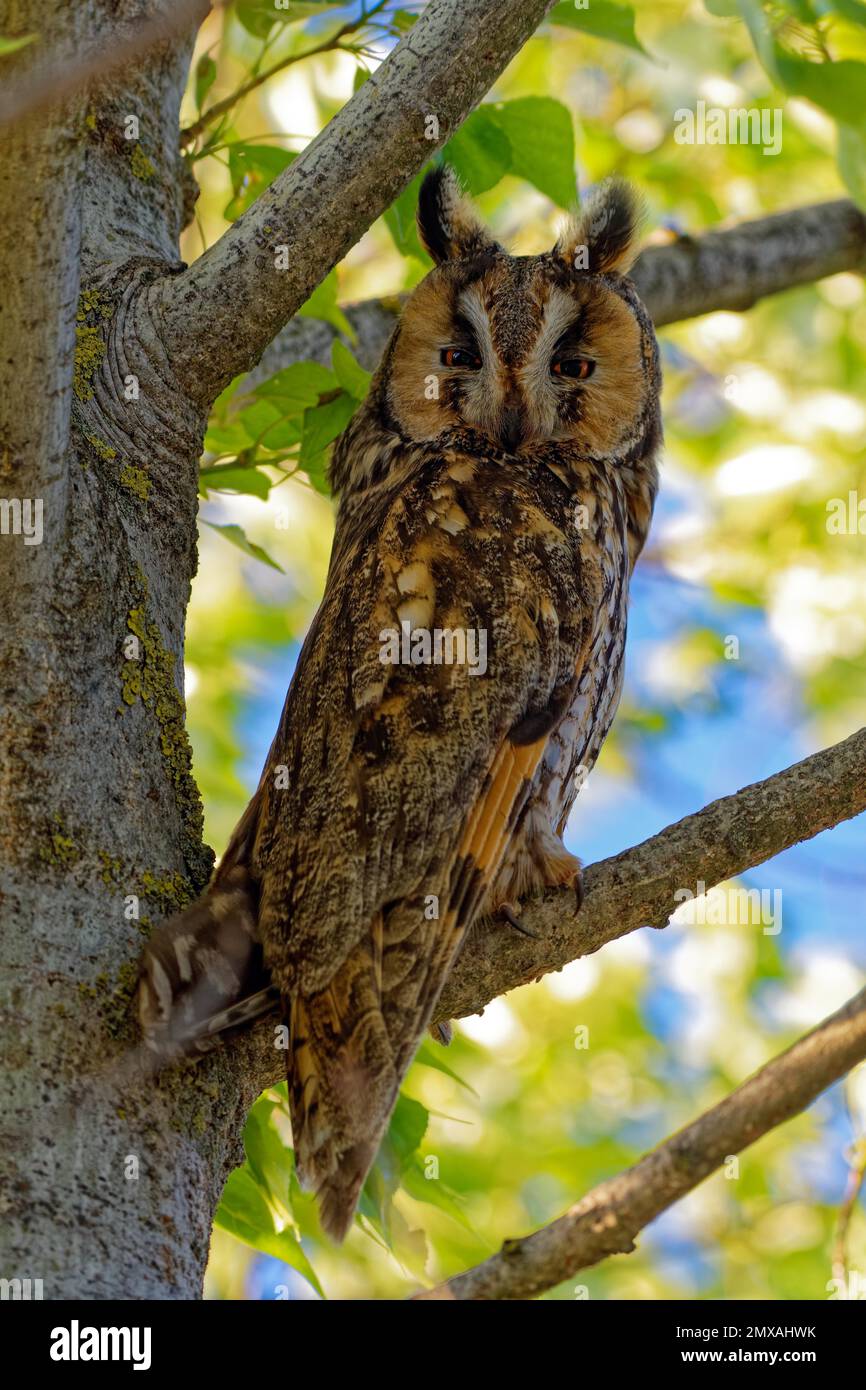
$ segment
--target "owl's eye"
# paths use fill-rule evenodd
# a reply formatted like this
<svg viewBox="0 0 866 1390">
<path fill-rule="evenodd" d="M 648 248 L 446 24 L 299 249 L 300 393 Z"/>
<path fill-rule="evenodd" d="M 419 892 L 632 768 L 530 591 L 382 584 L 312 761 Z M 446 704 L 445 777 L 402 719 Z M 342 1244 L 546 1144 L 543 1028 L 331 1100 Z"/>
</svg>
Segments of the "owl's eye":
<svg viewBox="0 0 866 1390">
<path fill-rule="evenodd" d="M 595 364 L 592 360 L 580 358 L 568 358 L 554 361 L 552 365 L 552 372 L 556 375 L 570 379 L 585 380 L 591 376 L 594 370 Z"/>
<path fill-rule="evenodd" d="M 480 356 L 468 350 L 460 348 L 446 348 L 441 350 L 440 360 L 443 366 L 451 367 L 466 368 L 474 370 L 480 369 L 482 362 Z"/>
</svg>

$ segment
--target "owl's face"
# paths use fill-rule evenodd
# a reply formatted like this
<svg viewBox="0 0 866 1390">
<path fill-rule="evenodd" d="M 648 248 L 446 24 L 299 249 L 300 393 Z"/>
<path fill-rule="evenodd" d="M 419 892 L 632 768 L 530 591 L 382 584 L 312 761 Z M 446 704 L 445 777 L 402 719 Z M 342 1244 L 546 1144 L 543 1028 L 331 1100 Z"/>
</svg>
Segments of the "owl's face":
<svg viewBox="0 0 866 1390">
<path fill-rule="evenodd" d="M 657 414 L 659 382 L 657 349 L 651 324 L 624 272 L 634 259 L 637 224 L 633 197 L 625 184 L 604 184 L 576 222 L 550 253 L 526 257 L 510 257 L 478 223 L 447 169 L 427 176 L 418 208 L 421 237 L 437 264 L 408 300 L 386 362 L 385 391 L 388 411 L 404 436 L 415 441 L 434 440 L 448 430 L 471 428 L 508 454 L 529 454 L 544 443 L 571 444 L 583 455 L 613 460 L 633 451 Z"/>
</svg>

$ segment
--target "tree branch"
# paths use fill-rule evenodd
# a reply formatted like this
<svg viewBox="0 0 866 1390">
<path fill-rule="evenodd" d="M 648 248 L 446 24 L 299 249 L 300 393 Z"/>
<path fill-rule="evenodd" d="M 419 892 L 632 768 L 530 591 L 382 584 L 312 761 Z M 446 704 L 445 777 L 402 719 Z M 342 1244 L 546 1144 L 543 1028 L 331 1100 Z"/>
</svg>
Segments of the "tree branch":
<svg viewBox="0 0 866 1390">
<path fill-rule="evenodd" d="M 728 1159 L 810 1105 L 818 1095 L 866 1057 L 866 993 L 864 989 L 837 1012 L 752 1076 L 726 1098 L 619 1175 L 598 1185 L 561 1218 L 525 1239 L 507 1242 L 500 1252 L 478 1266 L 415 1298 L 466 1300 L 517 1299 L 532 1297 L 613 1254 L 632 1252 L 636 1235 L 652 1220 L 694 1188 Z"/>
<path fill-rule="evenodd" d="M 840 200 L 800 208 L 644 250 L 631 274 L 657 327 L 718 310 L 745 311 L 764 297 L 844 271 L 861 272 L 866 268 L 866 218 L 852 202 Z M 340 335 L 330 325 L 310 318 L 296 318 L 279 333 L 265 352 L 251 380 L 260 381 L 293 362 L 311 359 L 329 362 L 332 340 Z M 364 301 L 345 310 L 359 339 L 354 348 L 364 367 L 374 369 L 400 312 L 400 298 Z"/>
<path fill-rule="evenodd" d="M 846 270 L 866 270 L 866 217 L 848 200 L 829 201 L 707 232 L 696 238 L 684 237 L 666 246 L 646 248 L 632 272 L 638 289 L 657 327 L 716 310 L 745 311 L 763 297 Z"/>
<path fill-rule="evenodd" d="M 538 935 L 535 940 L 504 929 L 494 919 L 480 923 L 468 938 L 436 1008 L 437 1021 L 475 1013 L 504 992 L 532 981 L 645 925 L 662 929 L 682 901 L 674 896 L 681 888 L 696 893 L 699 880 L 710 888 L 766 861 L 788 848 L 866 809 L 866 728 L 847 739 L 737 793 L 715 801 L 636 846 L 587 868 L 584 874 L 584 904 L 577 913 L 571 889 L 552 890 L 526 905 L 521 920 Z"/>
<path fill-rule="evenodd" d="M 838 744 L 815 754 L 781 772 L 712 803 L 635 846 L 584 870 L 584 903 L 577 913 L 571 889 L 553 890 L 525 905 L 520 919 L 537 934 L 535 940 L 507 929 L 495 920 L 482 921 L 473 927 L 436 1006 L 435 1022 L 477 1014 L 499 995 L 540 978 L 643 926 L 664 928 L 681 901 L 674 896 L 682 888 L 696 895 L 700 882 L 707 890 L 866 810 L 866 732 L 864 728 Z M 243 1051 L 242 1066 L 262 1090 L 284 1076 L 284 1053 L 275 1050 L 271 1019 L 231 1045 Z"/>
<path fill-rule="evenodd" d="M 419 20 L 340 112 L 258 199 L 192 266 L 150 288 L 151 305 L 159 317 L 162 342 L 178 379 L 198 404 L 208 404 L 236 374 L 252 367 L 271 340 L 323 278 L 474 108 L 553 5 L 549 0 L 431 0 Z M 430 116 L 438 121 L 438 134 L 431 140 Z"/>
</svg>

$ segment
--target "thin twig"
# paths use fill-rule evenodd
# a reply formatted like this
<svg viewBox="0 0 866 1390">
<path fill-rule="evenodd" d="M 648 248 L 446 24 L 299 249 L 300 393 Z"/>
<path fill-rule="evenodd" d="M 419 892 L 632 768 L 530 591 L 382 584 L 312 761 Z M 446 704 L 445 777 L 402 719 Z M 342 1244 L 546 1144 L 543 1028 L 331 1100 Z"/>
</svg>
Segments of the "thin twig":
<svg viewBox="0 0 866 1390">
<path fill-rule="evenodd" d="M 264 71 L 253 76 L 226 97 L 215 103 L 202 113 L 196 121 L 180 132 L 181 149 L 185 149 L 194 140 L 215 120 L 233 107 L 241 100 L 279 73 L 302 61 L 327 52 L 342 49 L 342 39 L 364 27 L 370 17 L 383 9 L 389 0 L 379 0 L 372 10 L 355 20 L 346 22 L 330 37 L 302 52 L 288 55 Z"/>
</svg>

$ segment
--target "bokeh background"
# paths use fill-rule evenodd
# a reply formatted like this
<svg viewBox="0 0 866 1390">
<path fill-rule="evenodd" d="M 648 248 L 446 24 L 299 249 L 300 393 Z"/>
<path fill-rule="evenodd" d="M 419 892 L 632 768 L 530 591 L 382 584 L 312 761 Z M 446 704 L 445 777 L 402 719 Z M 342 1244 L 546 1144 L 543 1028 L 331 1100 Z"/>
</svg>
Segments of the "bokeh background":
<svg viewBox="0 0 866 1390">
<path fill-rule="evenodd" d="M 215 1227 L 206 1291 L 211 1298 L 395 1298 L 483 1259 L 504 1241 L 544 1223 L 716 1100 L 862 986 L 866 967 L 864 831 L 860 819 L 786 853 L 732 885 L 782 894 L 774 922 L 740 924 L 736 897 L 717 894 L 703 924 L 683 913 L 664 933 L 638 932 L 459 1023 L 450 1050 L 427 1042 L 411 1072 L 355 1228 L 340 1251 L 321 1238 L 313 1205 L 294 1180 L 284 1089 L 268 1092 L 255 1106 L 246 1129 L 247 1164 L 231 1176 Z M 666 442 L 655 530 L 633 581 L 626 689 L 616 726 L 575 807 L 566 842 L 586 863 L 626 848 L 713 799 L 768 775 L 860 726 L 866 688 L 866 538 L 827 531 L 828 499 L 866 493 L 866 298 L 861 278 L 844 273 L 771 299 L 745 314 L 716 313 L 663 330 Z M 580 191 L 614 170 L 632 178 L 646 194 L 648 238 L 656 241 L 863 189 L 866 5 L 667 0 L 630 7 L 591 0 L 588 9 L 560 3 L 446 150 L 501 240 L 520 254 L 548 248 Z M 366 379 L 349 332 L 331 361 L 294 365 L 252 391 L 237 382 L 217 404 L 202 465 L 201 560 L 189 614 L 186 676 L 190 729 L 210 840 L 219 853 L 258 779 L 299 649 L 322 592 L 333 526 L 324 472 L 328 445 L 363 395 Z M 856 1293 L 866 1262 L 866 1220 L 861 1197 L 847 1236 L 847 1289 L 831 1284 L 839 1207 L 866 1128 L 866 1068 L 774 1133 L 646 1230 L 634 1255 L 612 1259 L 547 1295 L 553 1298 L 824 1298 Z M 186 125 L 276 64 L 286 64 L 190 137 L 187 153 L 202 191 L 182 251 L 192 261 L 348 100 L 424 7 L 391 3 L 343 6 L 255 1 L 218 11 L 201 29 L 183 114 Z M 341 306 L 410 289 L 429 269 L 413 233 L 411 188 L 334 271 L 303 312 L 345 330 Z M 698 104 L 783 112 L 783 146 L 678 144 L 675 112 Z"/>
</svg>

